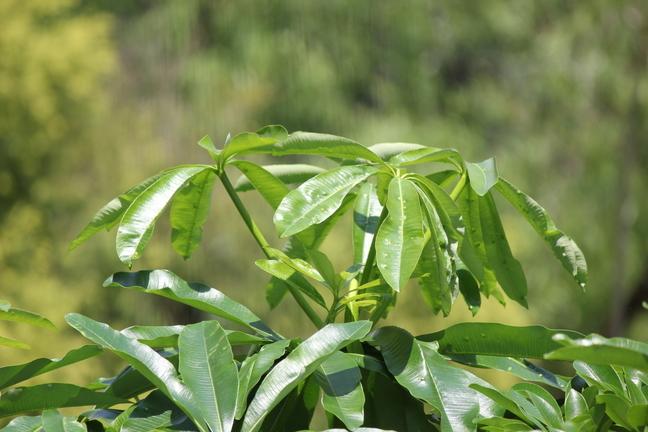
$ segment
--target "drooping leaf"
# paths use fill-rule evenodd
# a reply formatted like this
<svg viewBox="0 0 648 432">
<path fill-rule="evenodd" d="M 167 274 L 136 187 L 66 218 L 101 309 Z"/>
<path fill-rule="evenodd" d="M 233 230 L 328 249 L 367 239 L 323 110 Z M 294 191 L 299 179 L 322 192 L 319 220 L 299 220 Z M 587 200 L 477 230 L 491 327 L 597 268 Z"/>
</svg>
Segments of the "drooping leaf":
<svg viewBox="0 0 648 432">
<path fill-rule="evenodd" d="M 459 153 L 454 149 L 446 149 L 430 147 L 410 150 L 396 155 L 389 159 L 389 162 L 397 166 L 406 166 L 434 162 L 445 162 L 454 165 L 458 170 L 462 170 L 462 164 L 463 160 Z"/>
<path fill-rule="evenodd" d="M 376 238 L 376 257 L 377 265 L 385 281 L 396 291 L 406 284 L 417 265 L 425 243 L 422 212 L 418 194 L 413 183 L 406 179 L 396 177 L 390 182 L 387 203 L 388 215 L 378 230 Z"/>
<path fill-rule="evenodd" d="M 277 209 L 274 218 L 275 225 L 281 237 L 291 236 L 304 230 L 312 225 L 322 222 L 334 213 L 341 205 L 346 195 L 358 184 L 377 172 L 377 168 L 361 165 L 343 166 L 325 172 L 314 177 L 287 194 L 283 199 Z"/>
<path fill-rule="evenodd" d="M 189 179 L 207 169 L 212 169 L 206 166 L 183 166 L 166 171 L 132 201 L 129 207 L 124 213 L 118 228 L 116 244 L 118 255 L 121 261 L 127 264 L 131 264 L 133 260 L 138 258 L 146 244 L 146 234 L 152 227 L 161 213 L 176 193 Z"/>
<path fill-rule="evenodd" d="M 281 181 L 284 184 L 300 184 L 319 174 L 325 172 L 325 169 L 317 166 L 305 164 L 278 164 L 274 165 L 257 166 Z M 244 175 L 239 178 L 235 184 L 235 190 L 238 192 L 243 192 L 255 189 L 262 175 L 259 171 L 249 167 L 250 162 L 244 161 L 237 161 L 236 164 L 244 167 L 243 171 Z M 257 177 L 251 179 L 250 177 Z"/>
<path fill-rule="evenodd" d="M 111 328 L 106 324 L 98 322 L 79 314 L 71 313 L 65 316 L 67 323 L 85 337 L 122 358 L 172 400 L 194 421 L 199 429 L 203 432 L 207 430 L 199 408 L 191 392 L 181 380 L 172 364 L 151 348 L 134 339 L 130 338 Z"/>
<path fill-rule="evenodd" d="M 237 154 L 255 153 L 260 148 L 276 143 L 277 139 L 269 136 L 263 136 L 250 132 L 243 132 L 231 138 L 227 143 L 219 156 L 223 161 L 227 161 Z"/>
<path fill-rule="evenodd" d="M 560 429 L 564 429 L 564 421 L 560 407 L 552 395 L 542 387 L 536 384 L 527 382 L 516 383 L 512 388 L 513 391 L 520 393 L 526 396 L 536 408 L 544 422 L 548 425 L 554 428 Z"/>
<path fill-rule="evenodd" d="M 236 408 L 236 402 L 238 390 L 238 371 L 226 333 L 217 321 L 204 321 L 200 323 L 185 326 L 181 332 L 178 341 L 179 355 L 179 370 L 183 382 L 190 391 L 196 404 L 211 432 L 228 432 L 232 429 Z"/>
<path fill-rule="evenodd" d="M 53 383 L 30 386 L 14 388 L 4 391 L 0 396 L 0 417 L 14 416 L 21 413 L 68 407 L 73 407 L 97 405 L 108 406 L 125 402 L 125 400 L 103 393 L 94 391 L 72 384 L 65 384 Z"/>
<path fill-rule="evenodd" d="M 362 376 L 357 364 L 349 354 L 338 351 L 322 363 L 315 375 L 323 391 L 322 404 L 325 410 L 339 419 L 351 430 L 355 430 L 363 424 L 364 418 L 364 408 L 365 398 L 361 383 Z"/>
<path fill-rule="evenodd" d="M 419 144 L 411 143 L 380 143 L 369 146 L 368 148 L 382 159 L 382 160 L 387 161 L 393 157 L 399 154 L 409 151 L 425 148 L 425 146 Z"/>
<path fill-rule="evenodd" d="M 476 431 L 474 420 L 479 416 L 488 417 L 498 415 L 502 410 L 491 401 L 469 387 L 472 383 L 488 387 L 487 383 L 463 369 L 452 366 L 436 351 L 434 343 L 419 341 L 404 330 L 394 327 L 383 327 L 371 334 L 371 343 L 378 346 L 389 370 L 400 384 L 404 387 L 416 398 L 424 400 L 435 408 L 441 416 L 441 430 L 446 431 Z"/>
<path fill-rule="evenodd" d="M 286 348 L 290 345 L 290 340 L 279 340 L 261 348 L 259 352 L 246 358 L 242 363 L 239 372 L 239 390 L 237 398 L 236 420 L 241 419 L 247 407 L 247 398 L 253 388 L 257 385 L 261 378 L 273 365 L 275 361 L 284 355 Z"/>
<path fill-rule="evenodd" d="M 300 284 L 301 279 L 299 273 L 295 269 L 284 262 L 277 260 L 257 260 L 255 263 L 258 267 L 267 273 L 280 280 L 293 285 L 297 289 L 309 297 L 319 305 L 325 308 L 327 307 L 324 300 L 320 293 L 310 284 Z"/>
<path fill-rule="evenodd" d="M 459 287 L 459 290 L 473 316 L 477 314 L 481 305 L 481 299 L 478 282 L 470 271 L 464 268 L 457 268 L 457 275 Z"/>
<path fill-rule="evenodd" d="M 371 183 L 365 183 L 360 187 L 354 208 L 353 221 L 353 235 L 354 263 L 364 265 L 366 261 L 380 222 L 380 218 L 383 208 L 378 199 L 375 186 Z"/>
<path fill-rule="evenodd" d="M 472 189 L 480 196 L 484 196 L 498 181 L 498 174 L 494 157 L 477 163 L 466 162 L 466 168 Z"/>
<path fill-rule="evenodd" d="M 504 179 L 500 178 L 496 185 L 496 189 L 525 217 L 529 223 L 547 243 L 563 266 L 574 278 L 581 287 L 584 287 L 587 281 L 587 264 L 583 253 L 575 242 L 556 227 L 553 221 L 544 208 L 543 208 L 533 199 Z"/>
<path fill-rule="evenodd" d="M 303 380 L 311 374 L 331 355 L 350 343 L 364 337 L 371 328 L 371 323 L 367 321 L 358 321 L 353 323 L 335 324 L 329 324 L 307 339 L 271 370 L 261 383 L 245 415 L 242 432 L 253 432 L 259 430 L 266 415 Z"/>
<path fill-rule="evenodd" d="M 56 328 L 53 323 L 46 318 L 36 313 L 12 307 L 6 303 L 4 303 L 3 307 L 0 308 L 0 320 L 16 322 L 27 324 L 38 327 L 50 329 L 54 329 Z"/>
<path fill-rule="evenodd" d="M 549 329 L 542 326 L 528 326 L 524 327 L 512 326 L 496 323 L 472 323 L 466 322 L 453 325 L 441 331 L 416 337 L 417 339 L 429 342 L 437 342 L 439 346 L 438 351 L 443 354 L 453 355 L 460 354 L 475 354 L 508 357 L 544 359 L 545 354 L 559 348 L 560 344 L 552 338 L 558 334 L 568 334 L 574 337 L 579 337 L 580 333 L 571 331 Z"/>
<path fill-rule="evenodd" d="M 256 150 L 259 153 L 268 153 L 274 156 L 297 155 L 315 155 L 338 159 L 345 159 L 350 160 L 363 159 L 372 162 L 382 163 L 382 159 L 366 147 L 354 141 L 347 138 L 326 134 L 307 132 L 295 132 L 290 134 L 287 138 L 276 143 Z"/>
<path fill-rule="evenodd" d="M 556 360 L 581 360 L 593 364 L 626 366 L 641 370 L 648 371 L 648 344 L 624 338 L 605 338 L 599 335 L 593 334 L 583 338 L 576 339 L 573 335 L 562 334 L 554 336 L 554 340 L 562 346 L 554 351 L 547 353 L 545 358 Z"/>
<path fill-rule="evenodd" d="M 244 178 L 248 181 L 251 189 L 256 189 L 274 210 L 278 207 L 281 201 L 290 190 L 282 181 L 264 167 L 249 161 L 235 160 L 230 163 L 238 168 L 242 172 L 244 176 L 237 181 L 236 188 L 237 191 L 244 191 L 245 182 L 240 181 Z"/>
<path fill-rule="evenodd" d="M 101 348 L 95 345 L 87 345 L 67 352 L 62 358 L 58 359 L 39 358 L 26 363 L 10 366 L 0 367 L 0 390 L 31 378 L 78 362 L 95 356 L 102 352 Z"/>
<path fill-rule="evenodd" d="M 92 219 L 69 245 L 69 250 L 73 250 L 98 232 L 104 230 L 108 231 L 118 224 L 123 214 L 137 196 L 138 196 L 160 177 L 164 173 L 158 173 L 135 186 L 112 200 L 105 205 L 94 215 Z"/>
<path fill-rule="evenodd" d="M 231 299 L 215 289 L 199 283 L 188 283 L 173 273 L 167 270 L 147 270 L 136 272 L 123 272 L 115 273 L 104 282 L 104 286 L 127 288 L 164 297 L 243 325 L 264 335 L 271 336 L 277 335 L 263 323 L 260 318 L 243 305 Z"/>
<path fill-rule="evenodd" d="M 203 226 L 207 219 L 211 201 L 212 192 L 216 175 L 213 170 L 206 170 L 192 177 L 178 192 L 174 197 L 171 204 L 170 217 L 172 231 L 171 240 L 174 250 L 185 259 L 189 258 L 202 239 Z"/>
</svg>

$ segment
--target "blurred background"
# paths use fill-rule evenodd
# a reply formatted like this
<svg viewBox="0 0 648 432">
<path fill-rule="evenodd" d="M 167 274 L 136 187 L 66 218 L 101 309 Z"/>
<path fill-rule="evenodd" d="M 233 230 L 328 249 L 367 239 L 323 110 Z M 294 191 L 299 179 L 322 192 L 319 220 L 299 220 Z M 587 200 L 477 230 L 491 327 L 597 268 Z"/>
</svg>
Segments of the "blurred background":
<svg viewBox="0 0 648 432">
<path fill-rule="evenodd" d="M 42 356 L 58 356 L 83 342 L 63 321 L 64 313 L 75 310 L 119 328 L 134 324 L 182 323 L 196 318 L 181 307 L 136 293 L 100 287 L 106 276 L 125 269 L 114 252 L 114 233 L 102 234 L 70 254 L 66 246 L 100 206 L 135 183 L 168 166 L 188 162 L 209 162 L 208 156 L 194 143 L 206 133 L 221 143 L 228 132 L 252 131 L 266 124 L 283 124 L 290 130 L 308 130 L 345 135 L 366 144 L 398 140 L 459 149 L 472 162 L 496 156 L 501 174 L 537 199 L 584 250 L 590 267 L 587 292 L 581 292 L 529 226 L 504 202 L 499 202 L 512 249 L 522 262 L 529 281 L 529 309 L 489 301 L 474 319 L 459 299 L 449 319 L 431 315 L 414 284 L 406 290 L 389 320 L 418 333 L 431 332 L 458 320 L 497 321 L 521 325 L 534 323 L 648 340 L 648 313 L 639 306 L 648 298 L 648 106 L 648 4 L 644 1 L 382 1 L 251 1 L 3 0 L 0 4 L 0 298 L 48 316 L 60 329 L 55 332 L 7 324 L 0 325 L 0 333 L 30 342 L 32 351 L 1 350 L 2 365 Z M 205 282 L 246 304 L 286 336 L 304 336 L 313 330 L 289 298 L 272 312 L 263 298 L 267 278 L 252 262 L 262 256 L 222 190 L 216 189 L 203 244 L 189 261 L 180 260 L 170 248 L 168 222 L 160 221 L 152 243 L 134 269 L 169 268 L 188 280 Z M 58 372 L 57 379 L 84 383 L 119 366 L 115 357 L 103 356 L 91 363 Z M 341 270 L 350 262 L 350 224 L 347 220 L 324 244 Z M 260 220 L 263 230 L 274 241 L 270 210 L 252 191 L 243 197 Z"/>
</svg>

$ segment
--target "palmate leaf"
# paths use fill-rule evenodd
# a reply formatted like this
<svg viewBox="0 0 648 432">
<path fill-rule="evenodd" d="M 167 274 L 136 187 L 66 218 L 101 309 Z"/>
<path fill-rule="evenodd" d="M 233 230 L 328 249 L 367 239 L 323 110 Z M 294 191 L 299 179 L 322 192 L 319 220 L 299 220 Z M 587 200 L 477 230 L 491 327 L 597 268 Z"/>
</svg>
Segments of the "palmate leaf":
<svg viewBox="0 0 648 432">
<path fill-rule="evenodd" d="M 199 323 L 185 326 L 179 336 L 178 345 L 180 358 L 179 363 L 179 370 L 183 382 L 191 392 L 201 414 L 211 432 L 229 432 L 232 428 L 235 414 L 238 389 L 238 371 L 226 333 L 217 321 L 206 321 Z"/>
<path fill-rule="evenodd" d="M 188 180 L 211 167 L 202 165 L 192 165 L 178 167 L 165 172 L 133 200 L 121 219 L 117 233 L 116 246 L 118 255 L 121 261 L 127 264 L 138 258 L 145 247 L 152 228 L 160 214 L 177 192 Z"/>
<path fill-rule="evenodd" d="M 261 383 L 246 413 L 241 432 L 253 432 L 259 430 L 268 413 L 301 382 L 314 372 L 329 357 L 347 345 L 366 336 L 372 326 L 370 321 L 358 321 L 353 323 L 335 324 L 329 324 L 307 339 L 271 370 Z"/>
<path fill-rule="evenodd" d="M 554 336 L 554 340 L 563 346 L 555 350 L 546 354 L 545 358 L 555 360 L 580 360 L 597 365 L 611 365 L 625 366 L 645 371 L 648 371 L 648 344 L 624 338 L 605 338 L 599 335 L 593 334 L 583 338 L 574 338 L 573 335 L 561 334 Z"/>
<path fill-rule="evenodd" d="M 525 218 L 529 223 L 547 243 L 563 266 L 574 278 L 583 289 L 587 281 L 587 266 L 585 258 L 581 250 L 575 242 L 556 227 L 553 221 L 544 208 L 541 207 L 537 202 L 504 179 L 500 178 L 495 187 Z"/>
<path fill-rule="evenodd" d="M 323 391 L 322 402 L 324 409 L 342 421 L 349 430 L 355 430 L 364 423 L 364 408 L 365 398 L 361 382 L 362 376 L 356 362 L 349 354 L 338 351 L 321 364 L 315 375 Z"/>
<path fill-rule="evenodd" d="M 300 184 L 319 174 L 325 172 L 325 169 L 317 166 L 305 164 L 280 164 L 259 166 L 246 161 L 237 161 L 233 162 L 245 173 L 235 182 L 235 190 L 238 192 L 245 192 L 256 188 L 255 184 L 258 184 L 260 177 L 264 174 L 254 171 L 250 164 L 255 165 L 278 179 L 284 184 Z"/>
<path fill-rule="evenodd" d="M 58 359 L 39 358 L 26 363 L 16 365 L 0 367 L 0 390 L 34 377 L 78 362 L 95 356 L 101 353 L 102 349 L 95 345 L 87 345 L 68 352 L 62 358 Z"/>
<path fill-rule="evenodd" d="M 109 406 L 126 402 L 125 400 L 105 393 L 92 391 L 86 388 L 71 384 L 51 383 L 25 387 L 13 388 L 3 392 L 0 398 L 0 417 L 14 416 L 21 413 L 51 409 L 97 405 L 104 406 Z"/>
<path fill-rule="evenodd" d="M 479 416 L 488 417 L 498 415 L 502 409 L 469 387 L 472 383 L 488 387 L 487 383 L 463 369 L 452 366 L 437 352 L 435 344 L 417 340 L 405 330 L 394 327 L 384 327 L 371 334 L 371 343 L 379 347 L 388 369 L 394 376 L 400 385 L 404 387 L 416 398 L 424 400 L 437 410 L 441 417 L 441 431 L 476 431 L 474 420 Z"/>
<path fill-rule="evenodd" d="M 388 210 L 388 215 L 378 230 L 376 237 L 376 259 L 377 265 L 385 281 L 396 291 L 406 284 L 415 269 L 421 255 L 425 242 L 423 227 L 423 217 L 419 197 L 415 186 L 410 180 L 396 177 L 390 181 L 386 206 Z"/>
<path fill-rule="evenodd" d="M 226 296 L 218 290 L 199 283 L 188 283 L 173 273 L 167 270 L 147 270 L 136 272 L 123 272 L 115 273 L 104 282 L 104 286 L 108 286 L 132 289 L 146 293 L 158 295 L 235 322 L 266 336 L 276 337 L 277 335 L 252 312 L 248 308 Z"/>
<path fill-rule="evenodd" d="M 359 159 L 363 159 L 372 162 L 382 163 L 382 159 L 366 147 L 350 139 L 333 135 L 300 131 L 292 133 L 286 138 L 273 144 L 255 149 L 255 153 L 267 153 L 274 156 L 297 155 L 315 155 L 338 159 L 354 160 Z"/>
<path fill-rule="evenodd" d="M 380 224 L 380 218 L 383 208 L 379 201 L 375 186 L 371 183 L 364 183 L 359 189 L 354 209 L 353 218 L 353 239 L 354 263 L 363 265 L 366 263 L 369 252 L 373 244 L 373 240 Z"/>
<path fill-rule="evenodd" d="M 203 226 L 207 219 L 211 201 L 212 192 L 216 175 L 213 170 L 206 170 L 192 177 L 178 192 L 174 197 L 171 204 L 170 217 L 172 231 L 171 236 L 171 243 L 175 251 L 185 259 L 189 258 L 202 239 Z"/>
<path fill-rule="evenodd" d="M 287 237 L 298 233 L 315 224 L 322 222 L 334 213 L 341 205 L 346 195 L 358 184 L 377 172 L 377 168 L 364 165 L 357 165 L 353 166 L 343 166 L 325 172 L 314 177 L 287 194 L 281 202 L 274 215 L 274 222 L 280 237 Z"/>
</svg>

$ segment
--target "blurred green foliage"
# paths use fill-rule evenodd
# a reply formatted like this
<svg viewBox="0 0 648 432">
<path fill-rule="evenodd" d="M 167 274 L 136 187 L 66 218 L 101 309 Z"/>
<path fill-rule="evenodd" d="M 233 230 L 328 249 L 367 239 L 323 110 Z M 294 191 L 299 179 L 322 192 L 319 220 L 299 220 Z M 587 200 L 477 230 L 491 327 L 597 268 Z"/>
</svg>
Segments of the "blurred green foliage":
<svg viewBox="0 0 648 432">
<path fill-rule="evenodd" d="M 390 1 L 159 1 L 0 1 L 0 297 L 45 314 L 62 328 L 54 334 L 4 327 L 31 342 L 33 352 L 9 353 L 2 357 L 5 364 L 37 355 L 57 355 L 78 342 L 62 323 L 63 312 L 78 311 L 121 325 L 189 321 L 192 317 L 164 302 L 101 288 L 102 277 L 121 268 L 108 237 L 100 237 L 77 252 L 66 253 L 67 243 L 100 205 L 132 184 L 173 163 L 207 160 L 195 143 L 205 133 L 215 137 L 278 122 L 293 130 L 318 130 L 350 136 L 368 145 L 381 141 L 411 141 L 433 146 L 456 147 L 474 161 L 496 155 L 500 172 L 539 200 L 561 227 L 582 245 L 590 266 L 590 284 L 585 295 L 575 289 L 540 241 L 525 244 L 520 240 L 530 228 L 510 210 L 504 216 L 512 247 L 527 270 L 530 310 L 491 303 L 476 318 L 519 324 L 533 322 L 588 331 L 623 332 L 641 340 L 648 337 L 646 312 L 630 316 L 626 303 L 632 296 L 648 297 L 648 212 L 648 142 L 648 73 L 648 5 L 641 1 L 612 2 Z M 167 267 L 188 279 L 206 282 L 251 306 L 284 334 L 300 334 L 307 324 L 293 320 L 289 303 L 270 313 L 263 298 L 266 279 L 261 272 L 250 273 L 245 259 L 259 252 L 218 188 L 203 245 L 187 263 L 174 256 L 167 244 L 168 227 L 161 226 L 138 268 Z M 417 290 L 410 289 L 391 317 L 415 332 L 431 332 L 440 324 L 421 302 Z M 350 223 L 334 234 L 324 247 L 339 257 L 338 266 L 349 263 Z M 269 220 L 261 228 L 271 235 L 270 210 L 250 192 L 244 199 Z M 469 319 L 464 312 L 451 315 L 450 320 Z"/>
</svg>

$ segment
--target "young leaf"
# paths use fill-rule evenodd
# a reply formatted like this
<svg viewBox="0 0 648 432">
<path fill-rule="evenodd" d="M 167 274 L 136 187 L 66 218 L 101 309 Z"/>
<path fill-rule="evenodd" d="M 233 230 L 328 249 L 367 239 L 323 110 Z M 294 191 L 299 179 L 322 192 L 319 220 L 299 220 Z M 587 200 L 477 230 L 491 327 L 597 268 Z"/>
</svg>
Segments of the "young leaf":
<svg viewBox="0 0 648 432">
<path fill-rule="evenodd" d="M 387 367 L 399 383 L 404 387 L 416 398 L 421 399 L 433 406 L 441 415 L 441 429 L 445 431 L 476 431 L 474 422 L 478 416 L 489 417 L 501 414 L 501 409 L 491 401 L 468 387 L 473 384 L 489 387 L 487 383 L 463 369 L 451 366 L 435 349 L 435 345 L 417 340 L 404 330 L 394 327 L 384 327 L 371 334 L 371 343 L 377 345 L 380 349 Z"/>
<path fill-rule="evenodd" d="M 350 343 L 366 336 L 372 326 L 370 321 L 358 321 L 350 323 L 327 325 L 302 343 L 283 360 L 272 369 L 261 383 L 246 413 L 241 432 L 255 432 L 260 428 L 264 419 L 270 411 L 300 383 L 316 370 L 326 359 Z"/>
<path fill-rule="evenodd" d="M 382 159 L 366 147 L 350 139 L 328 134 L 305 132 L 294 132 L 285 139 L 273 144 L 257 149 L 257 153 L 268 153 L 274 156 L 295 155 L 315 155 L 338 159 L 343 159 L 352 160 L 363 159 L 372 162 L 382 163 Z"/>
<path fill-rule="evenodd" d="M 211 432 L 229 432 L 233 424 L 236 407 L 236 401 L 238 390 L 238 371 L 226 333 L 217 321 L 204 321 L 200 323 L 185 326 L 178 339 L 179 357 L 179 371 L 186 386 L 191 392 L 204 421 L 208 425 Z"/>
<path fill-rule="evenodd" d="M 257 149 L 276 143 L 276 138 L 261 136 L 255 133 L 247 132 L 243 132 L 233 137 L 225 146 L 220 155 L 220 157 L 223 161 L 227 161 L 237 154 L 254 153 Z"/>
<path fill-rule="evenodd" d="M 53 323 L 46 318 L 36 313 L 12 307 L 4 302 L 0 308 L 0 320 L 16 322 L 27 324 L 38 327 L 50 329 L 54 329 L 56 328 Z"/>
<path fill-rule="evenodd" d="M 214 144 L 211 138 L 207 135 L 206 135 L 200 139 L 197 144 L 201 147 L 207 151 L 210 156 L 214 161 L 218 161 L 221 150 L 217 149 Z"/>
<path fill-rule="evenodd" d="M 272 138 L 278 141 L 286 139 L 288 137 L 288 133 L 284 126 L 280 125 L 267 125 L 256 131 L 257 135 L 268 138 Z"/>
<path fill-rule="evenodd" d="M 146 233 L 150 230 L 161 213 L 176 193 L 189 179 L 207 169 L 212 169 L 204 166 L 184 166 L 167 171 L 156 180 L 145 190 L 135 198 L 123 215 L 118 229 L 116 242 L 118 255 L 121 261 L 127 264 L 131 264 L 133 260 L 139 257 L 145 245 Z"/>
<path fill-rule="evenodd" d="M 641 370 L 648 371 L 648 344 L 624 338 L 612 338 L 608 339 L 596 334 L 592 334 L 585 338 L 576 339 L 565 334 L 560 334 L 553 337 L 562 347 L 546 354 L 545 358 L 555 360 L 580 360 L 594 364 L 626 366 Z"/>
<path fill-rule="evenodd" d="M 319 174 L 325 172 L 325 169 L 317 166 L 304 164 L 282 164 L 257 166 L 253 169 L 249 166 L 250 162 L 244 161 L 233 162 L 238 166 L 242 164 L 244 175 L 239 178 L 235 184 L 235 190 L 238 192 L 245 192 L 256 188 L 262 174 L 257 172 L 259 168 L 265 171 L 281 181 L 284 184 L 300 184 Z M 258 178 L 250 179 L 247 175 Z M 248 174 L 245 168 L 247 168 Z"/>
<path fill-rule="evenodd" d="M 495 187 L 527 220 L 529 223 L 550 246 L 554 254 L 562 264 L 565 269 L 571 274 L 580 286 L 584 288 L 587 281 L 587 266 L 585 258 L 581 250 L 575 242 L 556 227 L 553 221 L 544 208 L 541 207 L 537 202 L 504 179 L 500 178 Z"/>
<path fill-rule="evenodd" d="M 205 170 L 192 178 L 179 191 L 172 200 L 170 218 L 172 230 L 171 239 L 174 250 L 184 258 L 189 258 L 202 239 L 203 226 L 207 218 L 211 202 L 211 196 L 216 175 L 213 170 Z"/>
<path fill-rule="evenodd" d="M 420 202 L 416 188 L 412 182 L 406 179 L 396 177 L 390 182 L 386 206 L 389 212 L 387 217 L 378 230 L 376 240 L 376 254 L 378 267 L 385 281 L 396 291 L 406 284 L 417 265 L 425 242 L 423 227 L 423 220 Z"/>
<path fill-rule="evenodd" d="M 248 308 L 226 296 L 218 290 L 199 283 L 188 283 L 173 273 L 167 270 L 150 270 L 148 271 L 115 273 L 104 282 L 105 287 L 109 286 L 132 289 L 146 293 L 158 295 L 193 307 L 240 324 L 267 336 L 276 337 L 277 335 L 252 312 Z"/>
<path fill-rule="evenodd" d="M 387 161 L 393 157 L 402 153 L 413 150 L 427 148 L 424 146 L 419 144 L 411 143 L 378 143 L 368 147 L 371 151 L 380 157 L 383 161 Z"/>
<path fill-rule="evenodd" d="M 353 217 L 353 235 L 354 263 L 364 265 L 366 261 L 380 222 L 380 218 L 383 208 L 378 199 L 375 186 L 371 183 L 364 183 L 359 190 L 355 205 Z"/>
<path fill-rule="evenodd" d="M 259 268 L 276 278 L 288 284 L 290 284 L 305 294 L 322 307 L 326 308 L 326 304 L 320 293 L 310 284 L 302 284 L 299 282 L 303 279 L 299 273 L 295 269 L 284 262 L 277 260 L 257 260 L 255 263 Z"/>
<path fill-rule="evenodd" d="M 426 147 L 418 149 L 410 150 L 399 154 L 389 159 L 389 162 L 397 166 L 406 166 L 434 162 L 445 162 L 454 165 L 458 170 L 462 170 L 462 164 L 463 160 L 459 153 L 454 149 L 445 149 L 430 147 Z"/>
<path fill-rule="evenodd" d="M 284 183 L 273 174 L 265 168 L 252 162 L 240 160 L 234 160 L 230 163 L 242 172 L 244 176 L 237 182 L 236 191 L 242 191 L 241 184 L 245 185 L 246 182 L 241 182 L 244 177 L 253 189 L 257 190 L 274 210 L 278 207 L 280 202 L 290 190 Z"/>
<path fill-rule="evenodd" d="M 584 398 L 580 393 L 573 389 L 569 389 L 566 393 L 565 401 L 564 405 L 565 415 L 565 420 L 571 420 L 587 412 L 588 411 L 588 407 L 587 403 Z"/>
<path fill-rule="evenodd" d="M 494 158 L 491 158 L 478 163 L 466 162 L 466 168 L 472 189 L 480 196 L 484 196 L 498 181 L 498 173 L 496 167 Z"/>
<path fill-rule="evenodd" d="M 334 213 L 341 205 L 346 195 L 358 184 L 377 172 L 377 168 L 364 165 L 344 166 L 327 171 L 314 177 L 287 194 L 283 199 L 277 209 L 274 218 L 275 225 L 281 237 L 287 237 L 300 232 L 312 225 L 322 222 Z"/>
</svg>

